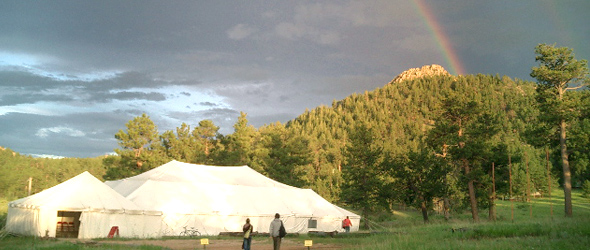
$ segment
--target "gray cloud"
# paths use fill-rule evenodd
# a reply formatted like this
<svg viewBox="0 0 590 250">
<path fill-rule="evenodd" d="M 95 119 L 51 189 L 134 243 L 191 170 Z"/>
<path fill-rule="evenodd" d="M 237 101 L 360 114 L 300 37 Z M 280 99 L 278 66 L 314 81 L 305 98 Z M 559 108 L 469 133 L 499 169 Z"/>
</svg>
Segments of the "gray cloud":
<svg viewBox="0 0 590 250">
<path fill-rule="evenodd" d="M 240 114 L 238 111 L 232 109 L 214 108 L 201 111 L 179 112 L 171 112 L 167 114 L 167 116 L 176 120 L 185 122 L 193 129 L 198 126 L 198 123 L 203 120 L 211 120 L 216 126 L 220 127 L 220 133 L 225 134 L 229 134 L 233 133 L 233 126 Z M 180 127 L 181 123 L 178 123 L 165 130 L 172 130 L 177 127 Z"/>
<path fill-rule="evenodd" d="M 199 104 L 199 105 L 213 107 L 218 106 L 214 103 L 208 102 L 202 102 L 200 103 Z"/>
<path fill-rule="evenodd" d="M 73 101 L 73 98 L 70 96 L 61 94 L 59 95 L 51 95 L 35 93 L 31 92 L 26 94 L 18 94 L 20 93 L 9 95 L 11 94 L 3 94 L 0 100 L 0 105 L 4 106 L 8 106 L 22 104 L 32 104 L 40 102 L 44 102 L 48 101 L 55 102 L 64 102 Z"/>
<path fill-rule="evenodd" d="M 111 94 L 107 94 L 101 97 L 94 95 L 92 99 L 89 100 L 94 100 L 99 99 L 103 101 L 116 99 L 117 100 L 140 100 L 157 101 L 161 101 L 166 100 L 166 98 L 164 94 L 155 92 L 143 93 L 145 92 L 136 92 L 122 91 L 124 92 L 120 92 Z"/>
<path fill-rule="evenodd" d="M 0 70 L 0 78 L 2 81 L 0 84 L 1 87 L 5 87 L 16 88 L 27 91 L 29 90 L 36 91 L 54 88 L 58 87 L 63 86 L 63 83 L 56 81 L 49 77 L 39 76 L 29 72 L 24 71 L 14 68 L 14 70 Z"/>
</svg>

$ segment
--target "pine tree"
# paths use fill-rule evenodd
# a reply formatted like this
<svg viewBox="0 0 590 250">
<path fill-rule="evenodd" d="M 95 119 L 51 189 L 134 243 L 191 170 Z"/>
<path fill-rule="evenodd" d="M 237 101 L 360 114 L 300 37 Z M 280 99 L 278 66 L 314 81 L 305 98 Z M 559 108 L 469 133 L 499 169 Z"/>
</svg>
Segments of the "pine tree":
<svg viewBox="0 0 590 250">
<path fill-rule="evenodd" d="M 557 48 L 553 45 L 541 44 L 535 47 L 536 61 L 540 62 L 540 66 L 532 68 L 531 77 L 536 78 L 538 82 L 537 92 L 537 96 L 543 116 L 542 119 L 559 128 L 559 141 L 561 156 L 561 160 L 563 172 L 565 208 L 565 215 L 570 218 L 573 214 L 572 208 L 571 187 L 571 174 L 566 141 L 567 123 L 578 115 L 575 111 L 579 111 L 579 103 L 566 92 L 579 89 L 589 84 L 587 60 L 582 60 L 578 61 L 573 53 L 573 50 L 566 47 Z"/>
<path fill-rule="evenodd" d="M 121 149 L 115 149 L 116 153 L 121 156 L 122 166 L 121 167 L 127 169 L 122 172 L 122 174 L 137 174 L 157 166 L 166 158 L 163 154 L 163 150 L 159 138 L 157 127 L 146 114 L 142 114 L 142 116 L 136 117 L 126 124 L 127 129 L 126 131 L 120 130 L 115 136 Z"/>
<path fill-rule="evenodd" d="M 384 156 L 382 147 L 377 143 L 378 137 L 369 125 L 364 123 L 359 123 L 351 132 L 345 148 L 344 154 L 346 163 L 343 173 L 344 182 L 342 188 L 342 199 L 347 203 L 360 209 L 362 218 L 368 218 L 369 214 L 380 201 L 379 190 L 383 183 L 382 177 Z M 368 220 L 365 220 L 364 228 L 369 228 Z"/>
</svg>

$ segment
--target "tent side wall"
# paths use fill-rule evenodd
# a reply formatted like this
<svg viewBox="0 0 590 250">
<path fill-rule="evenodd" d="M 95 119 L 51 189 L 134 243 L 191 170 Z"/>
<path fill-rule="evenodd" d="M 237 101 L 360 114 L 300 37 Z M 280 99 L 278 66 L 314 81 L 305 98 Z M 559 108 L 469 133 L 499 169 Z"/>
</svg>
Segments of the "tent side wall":
<svg viewBox="0 0 590 250">
<path fill-rule="evenodd" d="M 117 226 L 119 230 L 119 236 L 129 238 L 154 238 L 162 236 L 162 222 L 161 215 L 138 214 L 118 212 L 98 211 L 84 211 L 80 218 L 81 224 L 78 238 L 82 239 L 97 238 L 106 238 L 113 226 Z"/>
<path fill-rule="evenodd" d="M 153 215 L 140 213 L 135 214 L 131 213 L 99 211 L 83 211 L 80 220 L 80 226 L 78 234 L 78 238 L 82 239 L 97 238 L 107 238 L 112 226 L 119 226 L 119 237 L 138 238 L 153 238 L 162 236 L 162 219 L 160 214 Z M 43 237 L 56 237 L 57 215 L 57 210 L 51 209 L 43 209 L 9 206 L 8 209 L 5 231 L 21 235 Z"/>
<path fill-rule="evenodd" d="M 309 231 L 328 232 L 344 232 L 344 229 L 342 227 L 342 221 L 345 217 L 329 216 L 318 217 L 300 216 L 295 216 L 291 217 L 283 218 L 282 219 L 288 232 L 304 233 L 308 233 Z M 353 224 L 350 231 L 358 231 L 358 222 L 361 219 L 359 218 L 350 217 Z M 310 227 L 310 224 L 312 220 L 315 221 L 315 227 Z"/>
<path fill-rule="evenodd" d="M 13 206 L 9 206 L 7 215 L 6 230 L 13 233 L 22 235 L 44 237 L 55 237 L 56 233 L 57 211 L 52 209 L 32 208 Z"/>
<path fill-rule="evenodd" d="M 43 237 L 55 237 L 55 234 L 57 222 L 57 210 L 50 208 L 33 208 L 14 206 L 9 206 L 6 221 L 6 230 L 13 233 L 23 235 Z"/>
<path fill-rule="evenodd" d="M 253 232 L 264 233 L 268 233 L 270 224 L 275 215 L 230 215 L 210 214 L 206 215 L 202 214 L 174 214 L 168 214 L 163 216 L 165 231 L 161 236 L 178 236 L 185 226 L 190 229 L 194 227 L 203 235 L 217 236 L 222 232 L 241 232 L 246 219 L 249 218 L 254 228 Z M 303 234 L 310 231 L 329 232 L 345 232 L 342 228 L 342 222 L 343 218 L 335 216 L 329 216 L 319 217 L 295 215 L 285 215 L 280 218 L 283 222 L 288 233 L 298 233 Z M 350 217 L 353 224 L 351 231 L 358 231 L 360 218 Z M 316 227 L 309 228 L 310 219 L 315 220 Z"/>
<path fill-rule="evenodd" d="M 31 209 L 9 206 L 8 209 L 6 224 L 6 231 L 17 234 L 21 235 L 34 236 L 41 236 L 39 222 L 39 209 Z"/>
</svg>

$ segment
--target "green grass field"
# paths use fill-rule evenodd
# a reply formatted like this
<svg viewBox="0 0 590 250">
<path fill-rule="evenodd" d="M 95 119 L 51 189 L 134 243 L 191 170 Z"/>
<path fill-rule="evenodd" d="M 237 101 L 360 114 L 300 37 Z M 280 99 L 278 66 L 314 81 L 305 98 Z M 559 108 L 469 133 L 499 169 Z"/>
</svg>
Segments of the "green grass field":
<svg viewBox="0 0 590 250">
<path fill-rule="evenodd" d="M 547 198 L 538 198 L 529 203 L 504 201 L 497 201 L 497 220 L 493 222 L 487 220 L 488 210 L 480 210 L 480 223 L 472 223 L 470 212 L 455 217 L 451 222 L 446 222 L 439 216 L 432 216 L 429 224 L 416 223 L 420 217 L 417 212 L 403 219 L 396 223 L 404 226 L 395 226 L 395 222 L 389 229 L 391 233 L 376 234 L 369 237 L 349 239 L 343 239 L 348 247 L 344 249 L 370 249 L 374 250 L 405 249 L 590 249 L 590 199 L 581 197 L 579 192 L 573 192 L 574 214 L 573 218 L 564 218 L 563 192 L 555 192 L 551 199 Z M 409 219 L 413 223 L 408 223 Z"/>
<path fill-rule="evenodd" d="M 581 197 L 580 192 L 574 191 L 573 196 L 574 205 L 573 218 L 564 218 L 563 192 L 554 192 L 553 198 L 538 198 L 529 203 L 504 201 L 497 201 L 497 220 L 493 222 L 487 220 L 488 210 L 480 210 L 481 223 L 472 223 L 470 213 L 455 215 L 449 223 L 439 215 L 431 215 L 429 224 L 424 224 L 419 213 L 415 211 L 396 212 L 389 221 L 379 222 L 378 231 L 363 231 L 347 235 L 340 234 L 333 238 L 327 237 L 312 237 L 314 244 L 324 243 L 338 245 L 345 249 L 385 250 L 396 249 L 590 249 L 590 199 Z M 90 246 L 53 240 L 45 240 L 28 237 L 15 237 L 0 233 L 0 249 L 136 249 L 149 250 L 163 248 L 152 246 L 136 246 L 110 245 Z M 6 211 L 6 201 L 0 201 L 2 207 L 0 211 L 0 219 L 4 220 Z M 302 242 L 311 236 L 301 235 L 291 237 Z M 225 240 L 221 238 L 209 237 L 213 240 Z M 99 240 L 107 244 L 108 240 Z M 553 217 L 550 213 L 553 208 Z"/>
</svg>

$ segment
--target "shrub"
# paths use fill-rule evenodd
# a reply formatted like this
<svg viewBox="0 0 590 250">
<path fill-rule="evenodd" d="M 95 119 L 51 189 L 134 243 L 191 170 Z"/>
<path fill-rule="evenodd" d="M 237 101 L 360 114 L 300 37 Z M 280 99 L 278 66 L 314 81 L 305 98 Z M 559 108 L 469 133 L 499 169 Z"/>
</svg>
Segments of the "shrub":
<svg viewBox="0 0 590 250">
<path fill-rule="evenodd" d="M 582 185 L 582 195 L 583 197 L 590 198 L 590 180 L 585 180 L 583 184 Z"/>
</svg>

